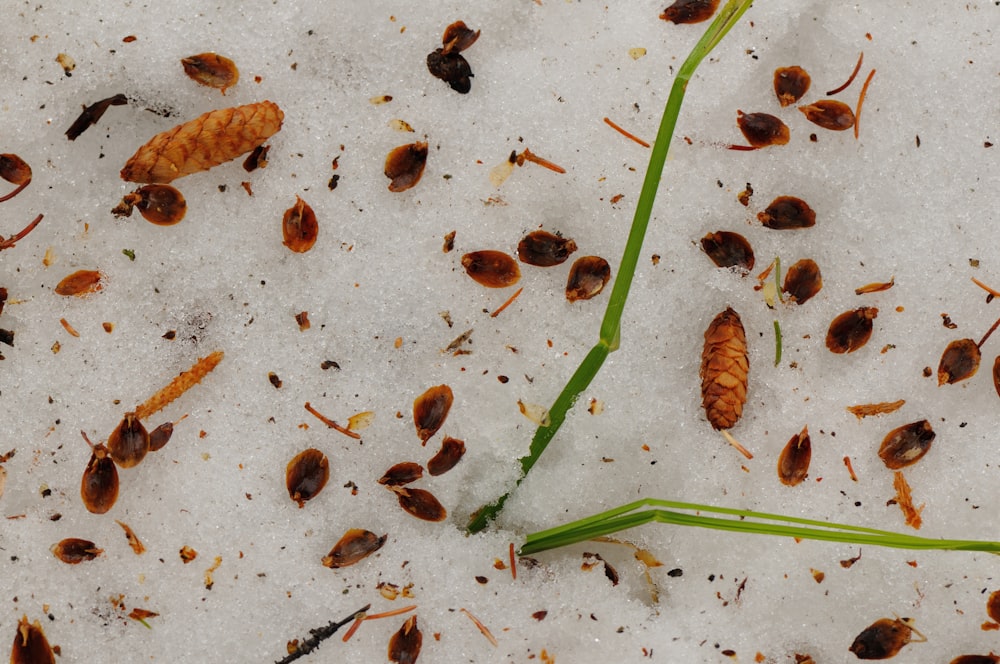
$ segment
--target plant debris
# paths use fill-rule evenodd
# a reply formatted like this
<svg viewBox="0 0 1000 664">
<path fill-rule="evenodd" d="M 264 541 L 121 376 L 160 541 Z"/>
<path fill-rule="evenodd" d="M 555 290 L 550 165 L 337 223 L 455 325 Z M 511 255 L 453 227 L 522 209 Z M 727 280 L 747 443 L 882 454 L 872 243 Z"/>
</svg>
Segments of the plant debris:
<svg viewBox="0 0 1000 664">
<path fill-rule="evenodd" d="M 65 133 L 69 141 L 73 141 L 88 129 L 99 121 L 110 106 L 115 106 L 126 105 L 128 101 L 127 97 L 123 94 L 119 93 L 90 105 L 82 107 L 85 108 Z"/>
<path fill-rule="evenodd" d="M 121 202 L 112 209 L 112 214 L 119 217 L 130 217 L 134 207 L 138 208 L 144 219 L 156 225 L 165 226 L 173 225 L 181 221 L 186 213 L 186 202 L 180 191 L 170 185 L 162 184 L 149 184 L 142 187 L 124 196 Z"/>
<path fill-rule="evenodd" d="M 10 664 L 56 664 L 55 656 L 38 619 L 29 624 L 26 614 L 19 621 L 13 642 L 10 659 Z"/>
<path fill-rule="evenodd" d="M 416 662 L 421 650 L 422 640 L 422 634 L 417 625 L 417 616 L 413 615 L 408 618 L 401 627 L 390 639 L 387 653 L 389 661 L 399 664 L 412 664 Z"/>
<path fill-rule="evenodd" d="M 426 60 L 427 68 L 432 75 L 448 83 L 452 89 L 461 94 L 467 94 L 471 89 L 471 79 L 474 75 L 468 62 L 460 53 L 473 45 L 480 35 L 480 31 L 471 31 L 463 21 L 457 21 L 447 26 L 442 39 L 443 46 L 428 54 Z"/>
<path fill-rule="evenodd" d="M 318 223 L 313 209 L 302 199 L 296 195 L 296 203 L 284 212 L 282 222 L 283 244 L 292 251 L 296 253 L 304 253 L 309 251 L 314 245 L 318 237 Z"/>
<path fill-rule="evenodd" d="M 892 413 L 902 407 L 906 403 L 903 399 L 892 402 L 884 402 L 869 404 L 864 404 L 846 407 L 846 410 L 857 417 L 860 420 L 866 417 Z"/>
</svg>

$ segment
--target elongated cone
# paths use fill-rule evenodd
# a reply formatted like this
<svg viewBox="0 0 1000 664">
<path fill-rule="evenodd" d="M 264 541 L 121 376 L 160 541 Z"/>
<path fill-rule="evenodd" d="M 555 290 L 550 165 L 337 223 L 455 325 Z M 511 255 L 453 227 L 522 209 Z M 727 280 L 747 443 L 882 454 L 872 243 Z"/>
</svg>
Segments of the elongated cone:
<svg viewBox="0 0 1000 664">
<path fill-rule="evenodd" d="M 700 374 L 702 381 L 702 403 L 709 423 L 717 430 L 729 429 L 735 425 L 741 416 L 747 397 L 747 382 L 749 367 L 745 332 L 739 315 L 730 307 L 714 318 L 706 331 Z"/>
</svg>

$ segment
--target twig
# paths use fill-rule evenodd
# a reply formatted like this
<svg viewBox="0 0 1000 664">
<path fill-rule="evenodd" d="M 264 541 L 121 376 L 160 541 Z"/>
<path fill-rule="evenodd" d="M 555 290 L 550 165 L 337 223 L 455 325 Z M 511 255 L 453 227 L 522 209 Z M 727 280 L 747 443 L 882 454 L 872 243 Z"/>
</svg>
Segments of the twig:
<svg viewBox="0 0 1000 664">
<path fill-rule="evenodd" d="M 295 651 L 290 653 L 282 659 L 276 662 L 276 664 L 289 664 L 317 649 L 322 642 L 330 637 L 343 626 L 354 620 L 358 614 L 362 614 L 370 608 L 370 604 L 364 607 L 347 618 L 338 622 L 331 622 L 327 625 L 323 627 L 309 630 L 311 636 L 302 643 L 295 646 Z"/>
<path fill-rule="evenodd" d="M 872 69 L 868 75 L 864 83 L 860 93 L 855 112 L 854 136 L 857 141 L 859 134 L 859 126 L 860 116 L 869 85 L 876 71 L 875 69 Z"/>
<path fill-rule="evenodd" d="M 497 316 L 511 304 L 523 291 L 523 287 L 517 290 L 512 296 L 497 309 L 489 315 L 491 318 L 495 318 Z"/>
<path fill-rule="evenodd" d="M 860 70 L 863 60 L 864 54 L 862 50 L 855 67 L 846 82 L 840 86 L 827 92 L 824 94 L 832 96 L 842 91 L 851 85 L 851 84 L 855 79 Z"/>
<path fill-rule="evenodd" d="M 618 125 L 612 121 L 606 116 L 603 121 L 618 132 L 642 146 L 647 148 L 651 147 L 649 143 L 639 138 Z"/>
<path fill-rule="evenodd" d="M 323 415 L 313 408 L 309 402 L 306 402 L 304 408 L 329 427 L 334 429 L 343 434 L 354 439 L 361 439 L 361 435 L 340 425 Z"/>
</svg>

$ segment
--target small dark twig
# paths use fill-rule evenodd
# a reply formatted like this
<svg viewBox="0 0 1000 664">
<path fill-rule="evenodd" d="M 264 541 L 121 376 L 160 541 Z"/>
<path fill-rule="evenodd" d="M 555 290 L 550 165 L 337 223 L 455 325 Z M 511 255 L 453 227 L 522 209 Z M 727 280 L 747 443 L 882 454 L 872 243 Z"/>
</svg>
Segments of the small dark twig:
<svg viewBox="0 0 1000 664">
<path fill-rule="evenodd" d="M 318 648 L 323 641 L 329 638 L 334 634 L 343 626 L 356 620 L 358 614 L 363 614 L 372 606 L 369 604 L 350 616 L 338 622 L 331 622 L 323 627 L 309 630 L 311 636 L 296 646 L 296 650 L 274 664 L 289 664 Z"/>
</svg>

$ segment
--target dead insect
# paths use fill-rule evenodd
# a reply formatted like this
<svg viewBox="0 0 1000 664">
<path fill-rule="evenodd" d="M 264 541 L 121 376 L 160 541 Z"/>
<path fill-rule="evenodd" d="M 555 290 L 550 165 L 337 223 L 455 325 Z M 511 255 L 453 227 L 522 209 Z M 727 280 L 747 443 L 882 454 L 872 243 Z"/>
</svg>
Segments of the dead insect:
<svg viewBox="0 0 1000 664">
<path fill-rule="evenodd" d="M 180 191 L 170 185 L 160 184 L 151 184 L 143 186 L 131 193 L 125 195 L 122 200 L 111 212 L 116 216 L 130 217 L 133 209 L 137 207 L 144 219 L 156 225 L 165 226 L 173 225 L 181 221 L 186 213 L 186 202 Z"/>
<path fill-rule="evenodd" d="M 807 477 L 811 456 L 811 442 L 807 426 L 802 431 L 791 438 L 779 456 L 777 470 L 780 481 L 787 486 L 794 486 L 799 484 Z"/>
<path fill-rule="evenodd" d="M 572 265 L 567 279 L 566 292 L 566 299 L 570 302 L 575 302 L 581 300 L 588 300 L 600 294 L 610 279 L 611 273 L 610 267 L 606 260 L 597 256 L 584 256 L 577 259 Z"/>
<path fill-rule="evenodd" d="M 1000 660 L 1000 656 L 989 654 L 991 655 L 962 655 L 951 660 L 948 664 L 997 664 Z"/>
<path fill-rule="evenodd" d="M 393 492 L 397 495 L 400 506 L 408 513 L 415 517 L 426 521 L 437 522 L 443 521 L 447 516 L 447 511 L 436 498 L 428 491 L 416 488 L 390 487 Z"/>
<path fill-rule="evenodd" d="M 542 230 L 538 230 L 527 234 L 518 244 L 518 256 L 521 261 L 527 264 L 540 267 L 548 267 L 558 265 L 566 261 L 570 255 L 578 249 L 575 241 Z"/>
<path fill-rule="evenodd" d="M 19 621 L 16 634 L 13 642 L 10 659 L 11 664 L 55 664 L 55 656 L 52 648 L 48 642 L 41 624 L 37 620 L 30 624 L 25 614 Z"/>
<path fill-rule="evenodd" d="M 389 190 L 396 193 L 405 191 L 416 185 L 420 180 L 424 171 L 428 154 L 428 143 L 419 141 L 414 143 L 396 147 L 388 153 L 384 166 L 384 173 L 391 181 L 388 186 Z"/>
<path fill-rule="evenodd" d="M 760 148 L 775 145 L 786 145 L 790 139 L 790 133 L 788 127 L 778 118 L 772 115 L 763 113 L 754 113 L 746 114 L 738 109 L 737 114 L 737 123 L 746 140 L 755 148 Z"/>
<path fill-rule="evenodd" d="M 980 348 L 973 339 L 965 339 L 951 340 L 941 357 L 937 371 L 938 385 L 953 384 L 974 376 L 979 367 L 981 356 Z"/>
<path fill-rule="evenodd" d="M 797 107 L 809 121 L 825 129 L 836 131 L 843 131 L 855 126 L 855 115 L 851 108 L 843 102 L 828 99 L 817 101 L 809 105 Z"/>
<path fill-rule="evenodd" d="M 445 437 L 442 443 L 441 449 L 427 463 L 427 469 L 429 474 L 433 476 L 437 476 L 445 473 L 453 468 L 461 459 L 465 452 L 465 445 L 463 441 L 450 437 Z"/>
<path fill-rule="evenodd" d="M 489 288 L 502 288 L 512 286 L 520 280 L 520 271 L 516 261 L 509 255 L 499 251 L 491 250 L 483 250 L 464 254 L 460 262 L 470 277 L 478 283 Z"/>
<path fill-rule="evenodd" d="M 107 447 L 103 444 L 94 445 L 90 442 L 85 433 L 81 432 L 86 442 L 91 446 L 92 454 L 81 479 L 81 497 L 86 508 L 90 512 L 96 514 L 103 514 L 109 511 L 117 500 L 119 489 L 119 480 L 116 466 L 111 458 Z"/>
<path fill-rule="evenodd" d="M 872 320 L 878 315 L 878 309 L 873 307 L 863 307 L 840 314 L 831 322 L 826 338 L 826 345 L 830 351 L 839 354 L 850 353 L 864 346 L 871 337 L 873 326 Z"/>
<path fill-rule="evenodd" d="M 857 636 L 849 649 L 859 659 L 887 659 L 896 655 L 905 645 L 915 640 L 913 634 L 922 637 L 917 641 L 926 641 L 924 637 L 911 626 L 912 620 L 905 618 L 899 618 L 893 619 L 883 618 L 876 621 Z"/>
<path fill-rule="evenodd" d="M 453 392 L 448 385 L 443 384 L 428 389 L 414 400 L 413 409 L 413 418 L 417 433 L 423 445 L 440 429 L 446 419 L 453 402 Z"/>
<path fill-rule="evenodd" d="M 10 183 L 16 185 L 16 189 L 0 198 L 1 203 L 14 197 L 30 184 L 32 177 L 32 171 L 29 165 L 22 159 L 18 155 L 10 153 L 0 154 L 0 177 Z"/>
<path fill-rule="evenodd" d="M 224 94 L 227 89 L 236 85 L 239 79 L 239 72 L 234 62 L 226 57 L 214 53 L 208 52 L 184 58 L 180 61 L 187 76 L 199 84 L 218 89 Z"/>
<path fill-rule="evenodd" d="M 84 109 L 66 132 L 64 133 L 70 141 L 74 140 L 90 127 L 98 122 L 110 106 L 126 105 L 128 101 L 127 97 L 123 94 L 117 94 L 113 96 L 99 101 L 89 106 L 85 106 Z"/>
<path fill-rule="evenodd" d="M 295 456 L 286 466 L 286 485 L 290 498 L 298 504 L 299 508 L 303 508 L 306 502 L 319 494 L 329 479 L 329 463 L 325 454 L 315 448 L 309 448 Z"/>
<path fill-rule="evenodd" d="M 107 445 L 111 458 L 122 468 L 129 468 L 139 464 L 148 452 L 150 447 L 149 434 L 134 412 L 126 413 L 119 425 L 108 438 Z"/>
<path fill-rule="evenodd" d="M 382 548 L 387 539 L 387 535 L 379 536 L 367 530 L 359 529 L 350 529 L 344 535 L 334 546 L 328 554 L 322 560 L 323 566 L 334 569 L 350 566 L 356 563 Z"/>
<path fill-rule="evenodd" d="M 774 90 L 779 102 L 782 107 L 786 107 L 795 103 L 805 95 L 811 85 L 811 77 L 802 67 L 796 66 L 780 67 L 775 70 L 773 78 Z"/>
<path fill-rule="evenodd" d="M 779 196 L 772 201 L 763 212 L 758 213 L 757 217 L 765 227 L 776 230 L 797 229 L 815 226 L 816 217 L 815 213 L 807 203 L 799 198 L 791 196 Z"/>
<path fill-rule="evenodd" d="M 56 558 L 65 563 L 70 564 L 78 564 L 85 561 L 91 561 L 102 554 L 103 550 L 97 547 L 93 542 L 78 538 L 66 538 L 52 546 L 50 550 Z"/>
<path fill-rule="evenodd" d="M 801 259 L 791 266 L 786 273 L 782 290 L 799 305 L 803 304 L 817 294 L 822 289 L 822 279 L 819 267 L 813 259 Z"/>
<path fill-rule="evenodd" d="M 878 453 L 887 468 L 897 470 L 913 464 L 920 460 L 929 450 L 936 436 L 927 420 L 921 420 L 895 428 L 889 432 L 883 440 Z"/>
<path fill-rule="evenodd" d="M 284 213 L 282 222 L 283 244 L 292 251 L 298 253 L 305 253 L 313 247 L 318 237 L 318 223 L 314 212 L 310 206 L 298 196 L 296 196 L 296 203 Z"/>
<path fill-rule="evenodd" d="M 414 462 L 403 462 L 392 465 L 378 481 L 378 483 L 388 487 L 395 486 L 403 486 L 419 479 L 423 476 L 423 467 Z"/>
<path fill-rule="evenodd" d="M 413 615 L 406 620 L 402 626 L 390 639 L 387 652 L 388 660 L 397 664 L 412 664 L 416 662 L 421 650 L 422 640 L 422 635 L 417 626 L 417 616 Z"/>
<path fill-rule="evenodd" d="M 53 291 L 60 296 L 74 296 L 81 297 L 101 290 L 103 286 L 101 283 L 102 275 L 99 271 L 91 270 L 79 270 L 62 279 Z"/>
<path fill-rule="evenodd" d="M 719 0 L 676 0 L 673 4 L 666 8 L 658 18 L 678 24 L 686 24 L 699 23 L 709 19 L 715 12 L 719 4 Z"/>
<path fill-rule="evenodd" d="M 706 234 L 701 240 L 701 248 L 718 268 L 728 268 L 735 267 L 748 272 L 753 269 L 755 262 L 754 254 L 751 246 L 744 236 L 734 232 L 723 231 Z"/>
<path fill-rule="evenodd" d="M 733 427 L 741 416 L 747 397 L 747 382 L 749 366 L 745 333 L 739 314 L 730 307 L 715 317 L 706 330 L 700 373 L 702 402 L 707 418 L 714 429 L 723 430 Z"/>
<path fill-rule="evenodd" d="M 128 160 L 121 172 L 122 180 L 143 183 L 168 183 L 180 177 L 208 169 L 231 160 L 261 145 L 281 128 L 284 112 L 270 100 L 247 105 L 211 111 L 195 119 L 154 136 Z"/>
</svg>

